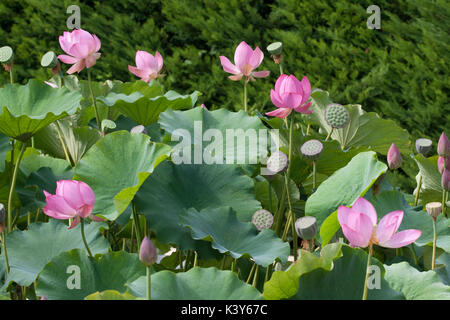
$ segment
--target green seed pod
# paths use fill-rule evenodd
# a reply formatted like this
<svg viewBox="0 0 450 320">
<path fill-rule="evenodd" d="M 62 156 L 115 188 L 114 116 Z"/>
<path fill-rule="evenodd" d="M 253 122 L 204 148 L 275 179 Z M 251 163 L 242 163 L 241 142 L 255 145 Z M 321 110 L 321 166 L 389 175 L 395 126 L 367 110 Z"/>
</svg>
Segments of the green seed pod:
<svg viewBox="0 0 450 320">
<path fill-rule="evenodd" d="M 350 119 L 350 114 L 348 110 L 343 106 L 339 104 L 331 104 L 326 107 L 325 112 L 325 119 L 328 124 L 333 128 L 342 128 L 346 127 L 349 123 Z"/>
<path fill-rule="evenodd" d="M 431 202 L 426 204 L 426 210 L 429 215 L 435 219 L 441 214 L 442 210 L 442 204 L 439 202 Z"/>
<path fill-rule="evenodd" d="M 318 159 L 323 150 L 323 145 L 319 140 L 313 139 L 304 143 L 301 148 L 301 153 L 307 158 L 314 161 Z"/>
<path fill-rule="evenodd" d="M 56 54 L 52 51 L 49 51 L 43 55 L 41 61 L 41 66 L 45 68 L 52 68 L 56 67 L 58 63 L 58 59 Z"/>
<path fill-rule="evenodd" d="M 12 62 L 14 58 L 14 54 L 12 48 L 8 46 L 5 46 L 0 48 L 0 63 L 3 64 L 8 64 Z"/>
<path fill-rule="evenodd" d="M 255 212 L 252 217 L 252 222 L 259 231 L 260 231 L 264 229 L 268 229 L 272 226 L 273 222 L 273 216 L 269 211 L 262 209 Z"/>
<path fill-rule="evenodd" d="M 317 232 L 317 223 L 316 218 L 315 218 L 311 216 L 304 216 L 306 217 L 299 218 L 295 223 L 295 228 L 297 233 L 299 237 L 305 240 L 310 240 L 314 238 Z"/>
<path fill-rule="evenodd" d="M 280 42 L 273 42 L 275 43 L 271 43 L 268 47 L 267 45 L 267 51 L 272 55 L 280 55 L 282 51 L 282 43 Z"/>
</svg>

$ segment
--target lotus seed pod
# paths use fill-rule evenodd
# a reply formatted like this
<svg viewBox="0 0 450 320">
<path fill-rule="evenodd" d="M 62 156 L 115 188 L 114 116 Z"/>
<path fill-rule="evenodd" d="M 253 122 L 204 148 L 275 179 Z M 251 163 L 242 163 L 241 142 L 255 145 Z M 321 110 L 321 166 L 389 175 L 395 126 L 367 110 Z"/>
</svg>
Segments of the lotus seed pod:
<svg viewBox="0 0 450 320">
<path fill-rule="evenodd" d="M 444 168 L 447 168 L 445 169 L 450 170 L 450 157 L 447 157 L 445 162 L 446 162 L 444 167 L 444 159 L 443 157 L 439 157 L 437 163 L 438 169 L 441 175 L 443 174 Z"/>
<path fill-rule="evenodd" d="M 445 134 L 443 131 L 438 142 L 437 151 L 438 155 L 444 157 L 450 157 L 450 143 L 448 138 Z"/>
<path fill-rule="evenodd" d="M 0 48 L 0 63 L 4 64 L 8 64 L 12 62 L 14 58 L 14 54 L 12 48 L 8 46 L 5 46 Z"/>
<path fill-rule="evenodd" d="M 310 240 L 314 238 L 317 232 L 317 221 L 315 217 L 309 216 L 304 216 L 306 217 L 299 218 L 295 223 L 295 228 L 297 233 L 299 237 L 305 240 Z"/>
<path fill-rule="evenodd" d="M 144 236 L 146 237 L 142 240 L 139 252 L 139 258 L 142 263 L 147 267 L 153 264 L 157 261 L 157 252 L 151 240 L 146 236 Z"/>
<path fill-rule="evenodd" d="M 147 134 L 147 132 L 146 128 L 142 125 L 139 125 L 134 127 L 129 131 L 132 133 L 140 133 Z"/>
<path fill-rule="evenodd" d="M 114 121 L 107 119 L 103 119 L 101 123 L 101 129 L 104 133 L 105 129 L 111 129 L 111 130 L 116 128 L 116 125 Z"/>
<path fill-rule="evenodd" d="M 268 229 L 272 226 L 273 222 L 273 216 L 269 211 L 262 209 L 255 212 L 252 217 L 252 222 L 259 231 L 260 231 L 264 229 Z"/>
<path fill-rule="evenodd" d="M 52 68 L 56 67 L 58 63 L 58 59 L 56 54 L 52 51 L 49 51 L 43 55 L 41 61 L 41 66 L 45 68 Z"/>
<path fill-rule="evenodd" d="M 420 138 L 416 140 L 415 144 L 417 152 L 425 156 L 431 151 L 432 147 L 432 140 L 425 138 Z"/>
<path fill-rule="evenodd" d="M 346 127 L 349 123 L 350 119 L 350 114 L 348 110 L 343 106 L 339 104 L 331 104 L 326 107 L 325 112 L 325 119 L 328 124 L 333 128 L 342 128 Z"/>
<path fill-rule="evenodd" d="M 442 210 L 442 204 L 439 202 L 432 202 L 426 204 L 426 210 L 429 215 L 435 219 L 441 214 Z"/>
<path fill-rule="evenodd" d="M 274 152 L 268 159 L 266 165 L 268 170 L 274 174 L 275 174 L 282 171 L 286 169 L 288 165 L 288 158 L 286 154 L 280 151 L 276 151 L 278 152 Z"/>
<path fill-rule="evenodd" d="M 3 204 L 1 202 L 0 205 L 0 223 L 3 223 L 5 220 L 5 208 Z"/>
<path fill-rule="evenodd" d="M 307 158 L 314 161 L 318 159 L 323 150 L 323 145 L 319 140 L 313 139 L 304 143 L 301 148 L 301 153 Z"/>
<path fill-rule="evenodd" d="M 274 42 L 267 46 L 267 51 L 272 55 L 280 55 L 282 52 L 282 43 L 280 42 Z"/>
</svg>

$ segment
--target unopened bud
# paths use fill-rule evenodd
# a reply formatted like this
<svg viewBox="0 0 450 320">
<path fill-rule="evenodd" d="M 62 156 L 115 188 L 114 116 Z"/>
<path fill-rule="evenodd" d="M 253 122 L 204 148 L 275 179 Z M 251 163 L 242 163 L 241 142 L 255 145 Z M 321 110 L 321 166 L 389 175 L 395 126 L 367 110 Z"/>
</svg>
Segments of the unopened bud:
<svg viewBox="0 0 450 320">
<path fill-rule="evenodd" d="M 441 175 L 442 173 L 443 175 L 444 168 L 448 170 L 450 170 L 450 157 L 447 157 L 445 162 L 446 162 L 444 166 L 444 159 L 443 157 L 439 157 L 437 163 L 438 169 Z"/>
<path fill-rule="evenodd" d="M 426 210 L 429 215 L 435 219 L 441 214 L 442 210 L 442 204 L 439 202 L 432 202 L 426 204 Z"/>
<path fill-rule="evenodd" d="M 387 155 L 387 161 L 390 169 L 395 170 L 393 169 L 398 169 L 402 164 L 402 158 L 399 150 L 395 144 L 396 143 L 392 143 Z"/>
<path fill-rule="evenodd" d="M 444 157 L 450 157 L 450 143 L 448 138 L 445 133 L 443 131 L 438 142 L 437 151 L 438 155 Z"/>
<path fill-rule="evenodd" d="M 150 266 L 156 262 L 157 260 L 157 252 L 151 240 L 146 236 L 144 236 L 146 237 L 142 240 L 139 252 L 139 257 L 141 262 L 146 266 Z"/>
<path fill-rule="evenodd" d="M 450 171 L 446 169 L 444 169 L 442 174 L 441 183 L 442 188 L 446 191 L 449 191 L 450 189 Z"/>
</svg>

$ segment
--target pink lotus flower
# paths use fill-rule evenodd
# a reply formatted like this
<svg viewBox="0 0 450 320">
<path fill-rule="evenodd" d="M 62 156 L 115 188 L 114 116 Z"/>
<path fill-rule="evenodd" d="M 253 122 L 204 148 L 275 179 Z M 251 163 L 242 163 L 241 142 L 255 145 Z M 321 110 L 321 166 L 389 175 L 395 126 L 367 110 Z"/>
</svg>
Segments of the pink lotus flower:
<svg viewBox="0 0 450 320">
<path fill-rule="evenodd" d="M 148 82 L 161 76 L 160 74 L 159 74 L 163 66 L 163 58 L 157 50 L 155 56 L 145 51 L 137 51 L 135 60 L 136 64 L 136 68 L 130 65 L 128 67 L 129 71 L 143 80 L 143 81 Z"/>
<path fill-rule="evenodd" d="M 82 71 L 85 67 L 89 68 L 95 65 L 96 61 L 101 55 L 98 51 L 100 50 L 101 44 L 100 40 L 96 35 L 92 35 L 88 32 L 81 29 L 76 29 L 71 32 L 64 32 L 62 36 L 59 37 L 59 41 L 61 48 L 69 55 L 59 55 L 58 59 L 67 64 L 74 64 L 67 72 L 69 74 Z"/>
<path fill-rule="evenodd" d="M 441 175 L 442 173 L 443 175 L 444 167 L 444 159 L 443 157 L 439 157 L 437 163 L 438 169 Z M 450 170 L 450 157 L 447 157 L 446 159 L 445 168 L 449 170 Z"/>
<path fill-rule="evenodd" d="M 417 240 L 421 235 L 421 230 L 411 229 L 401 231 L 396 233 L 403 219 L 403 211 L 394 211 L 387 214 L 383 217 L 377 225 L 377 214 L 375 209 L 369 201 L 359 196 L 351 208 L 343 206 L 339 206 L 338 211 L 338 219 L 344 234 L 349 241 L 351 246 L 364 248 L 373 244 L 388 248 L 399 248 L 410 244 Z"/>
<path fill-rule="evenodd" d="M 389 168 L 393 170 L 396 169 L 398 169 L 402 164 L 402 158 L 399 150 L 395 144 L 396 143 L 392 143 L 391 147 L 389 149 L 387 156 L 387 160 Z"/>
<path fill-rule="evenodd" d="M 74 218 L 74 219 L 69 229 L 73 228 L 80 222 L 80 218 L 84 218 L 88 217 L 94 221 L 102 221 L 104 220 L 91 214 L 95 201 L 95 195 L 92 189 L 85 183 L 81 181 L 69 180 L 61 180 L 57 182 L 56 194 L 53 195 L 44 190 L 44 193 L 46 197 L 46 205 L 43 209 L 45 214 L 56 219 L 66 220 L 64 219 Z"/>
<path fill-rule="evenodd" d="M 311 94 L 311 88 L 310 83 L 307 77 L 303 77 L 301 82 L 293 75 L 288 76 L 283 73 L 276 82 L 275 86 L 275 90 L 271 89 L 271 99 L 273 103 L 279 109 L 266 113 L 266 115 L 273 116 L 280 118 L 286 118 L 291 112 L 293 110 L 300 113 L 309 114 L 314 112 L 308 108 L 311 106 L 311 102 L 307 103 L 308 100 Z"/>
<path fill-rule="evenodd" d="M 243 40 L 238 46 L 235 51 L 234 60 L 235 64 L 232 64 L 229 59 L 224 56 L 220 56 L 221 63 L 223 68 L 225 72 L 234 74 L 228 78 L 234 81 L 240 80 L 244 75 L 246 80 L 246 84 L 249 80 L 255 81 L 254 77 L 255 78 L 260 78 L 267 77 L 270 73 L 270 71 L 263 71 L 253 72 L 261 63 L 264 57 L 263 53 L 258 47 L 254 50 Z"/>
<path fill-rule="evenodd" d="M 438 142 L 437 151 L 438 155 L 444 157 L 450 157 L 450 143 L 448 138 L 445 133 L 443 131 Z"/>
<path fill-rule="evenodd" d="M 442 188 L 446 191 L 449 191 L 450 189 L 450 171 L 446 169 L 445 168 L 442 174 L 441 180 L 441 184 Z"/>
</svg>

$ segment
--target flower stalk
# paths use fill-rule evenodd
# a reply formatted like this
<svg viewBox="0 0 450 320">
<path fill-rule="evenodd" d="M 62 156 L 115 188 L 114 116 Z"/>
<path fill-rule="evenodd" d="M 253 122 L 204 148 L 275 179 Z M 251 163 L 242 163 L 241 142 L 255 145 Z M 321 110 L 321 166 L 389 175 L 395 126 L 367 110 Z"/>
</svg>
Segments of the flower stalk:
<svg viewBox="0 0 450 320">
<path fill-rule="evenodd" d="M 90 257 L 93 258 L 92 252 L 91 251 L 89 247 L 85 236 L 84 225 L 84 219 L 82 218 L 80 218 L 81 230 L 82 239 L 86 249 Z"/>
<path fill-rule="evenodd" d="M 372 243 L 369 247 L 369 252 L 368 256 L 366 272 L 364 284 L 364 288 L 362 300 L 367 300 L 368 288 L 368 280 L 370 267 L 371 263 L 371 259 L 373 254 L 373 248 Z"/>
<path fill-rule="evenodd" d="M 11 184 L 8 199 L 8 233 L 12 231 L 11 229 L 12 227 L 12 202 L 13 194 L 16 182 L 20 164 L 21 160 L 26 149 L 26 143 L 23 142 L 22 145 L 17 161 L 14 168 Z M 14 159 L 12 159 L 12 162 L 14 162 Z"/>
</svg>

